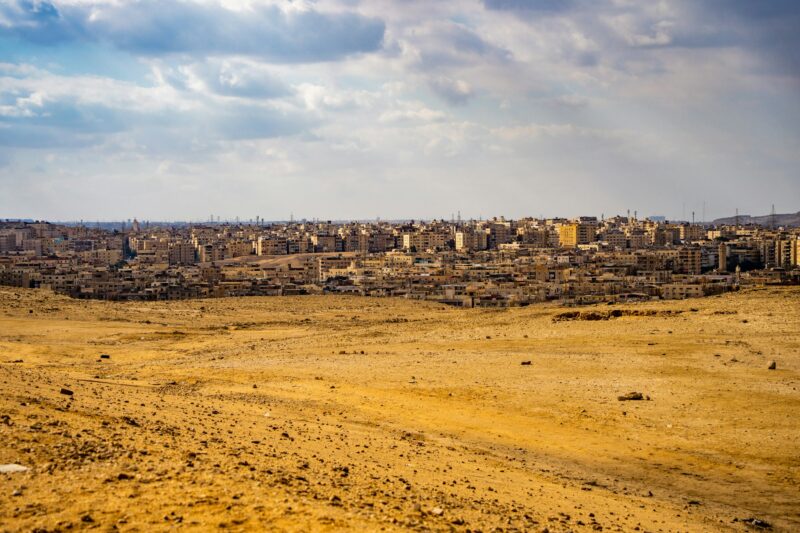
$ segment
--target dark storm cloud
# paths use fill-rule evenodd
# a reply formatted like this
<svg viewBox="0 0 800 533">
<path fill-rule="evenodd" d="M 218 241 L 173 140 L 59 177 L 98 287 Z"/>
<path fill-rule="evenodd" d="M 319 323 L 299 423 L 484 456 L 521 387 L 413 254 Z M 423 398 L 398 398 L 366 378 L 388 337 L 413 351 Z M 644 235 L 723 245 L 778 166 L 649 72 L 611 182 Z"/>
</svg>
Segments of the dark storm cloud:
<svg viewBox="0 0 800 533">
<path fill-rule="evenodd" d="M 0 16 L 7 22 L 0 26 L 0 35 L 13 36 L 36 44 L 53 44 L 80 40 L 108 42 L 117 47 L 137 54 L 157 56 L 171 54 L 224 55 L 228 54 L 247 55 L 274 62 L 311 62 L 336 60 L 354 54 L 376 51 L 382 47 L 385 28 L 383 21 L 350 13 L 321 13 L 312 10 L 285 12 L 275 6 L 261 6 L 240 12 L 229 10 L 219 5 L 148 0 L 119 4 L 84 5 L 59 7 L 54 3 L 19 0 L 0 7 Z"/>
</svg>

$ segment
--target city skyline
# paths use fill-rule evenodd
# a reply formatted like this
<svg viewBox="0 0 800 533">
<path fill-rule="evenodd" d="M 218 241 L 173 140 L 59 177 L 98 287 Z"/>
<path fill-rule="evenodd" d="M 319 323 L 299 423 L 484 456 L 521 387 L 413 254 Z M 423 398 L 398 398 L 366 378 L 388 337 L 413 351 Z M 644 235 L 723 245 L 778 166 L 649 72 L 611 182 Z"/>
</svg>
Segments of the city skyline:
<svg viewBox="0 0 800 533">
<path fill-rule="evenodd" d="M 663 215 L 655 214 L 643 215 L 636 210 L 628 210 L 624 213 L 602 213 L 598 215 L 587 213 L 556 214 L 549 216 L 529 214 L 513 218 L 502 215 L 474 216 L 465 216 L 459 211 L 448 216 L 414 218 L 410 217 L 392 218 L 377 216 L 369 218 L 333 218 L 296 216 L 291 212 L 287 218 L 268 218 L 260 216 L 251 217 L 238 215 L 229 217 L 212 214 L 205 218 L 188 219 L 168 218 L 146 218 L 134 217 L 102 219 L 90 219 L 86 218 L 62 220 L 52 219 L 39 219 L 28 217 L 10 217 L 0 218 L 0 222 L 22 221 L 72 225 L 84 225 L 101 224 L 106 226 L 132 223 L 169 224 L 185 225 L 194 224 L 240 224 L 244 225 L 329 222 L 327 223 L 370 223 L 375 222 L 396 223 L 443 221 L 448 222 L 466 222 L 500 220 L 521 220 L 572 219 L 580 217 L 594 217 L 601 220 L 621 217 L 642 220 L 661 221 L 675 223 L 692 223 L 708 225 L 718 224 L 728 224 L 730 219 L 740 218 L 742 224 L 755 223 L 755 224 L 793 227 L 798 225 L 795 221 L 785 224 L 780 221 L 786 218 L 800 218 L 800 210 L 796 213 L 776 213 L 773 205 L 773 212 L 766 214 L 741 213 L 737 210 L 729 216 L 724 216 L 709 220 L 702 217 L 705 213 L 690 212 L 688 217 L 669 218 Z"/>
<path fill-rule="evenodd" d="M 797 171 L 800 165 L 800 66 L 797 57 L 800 8 L 795 2 L 699 1 L 676 0 L 653 3 L 572 0 L 436 2 L 270 1 L 113 2 L 101 0 L 10 1 L 0 8 L 0 217 L 60 220 L 178 219 L 203 221 L 211 211 L 229 220 L 248 212 L 271 218 L 309 213 L 323 220 L 439 219 L 461 210 L 463 218 L 599 215 L 611 216 L 637 210 L 641 217 L 660 215 L 670 220 L 709 220 L 741 214 L 794 213 L 800 203 Z"/>
<path fill-rule="evenodd" d="M 713 226 L 630 217 L 516 220 L 401 222 L 380 221 L 360 222 L 209 223 L 189 224 L 153 223 L 135 220 L 128 223 L 61 225 L 43 222 L 0 222 L 0 284 L 50 289 L 77 297 L 112 299 L 178 299 L 204 297 L 338 293 L 427 299 L 458 306 L 517 306 L 556 299 L 583 303 L 634 299 L 679 298 L 716 294 L 754 283 L 796 283 L 800 272 L 800 215 L 782 218 L 775 214 L 761 224 L 748 225 L 750 218 Z M 780 220 L 795 228 L 781 227 Z"/>
</svg>

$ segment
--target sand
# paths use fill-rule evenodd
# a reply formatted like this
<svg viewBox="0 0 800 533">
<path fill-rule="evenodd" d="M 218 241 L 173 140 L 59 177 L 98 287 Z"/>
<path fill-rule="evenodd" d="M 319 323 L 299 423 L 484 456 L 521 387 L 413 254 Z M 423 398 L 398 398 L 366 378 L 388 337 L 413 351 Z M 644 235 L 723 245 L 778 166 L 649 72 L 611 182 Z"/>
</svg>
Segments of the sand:
<svg viewBox="0 0 800 533">
<path fill-rule="evenodd" d="M 0 297 L 0 464 L 19 464 L 29 470 L 0 474 L 0 531 L 61 530 L 91 528 L 148 531 L 169 529 L 307 531 L 347 530 L 568 531 L 743 531 L 769 525 L 776 531 L 800 531 L 800 291 L 796 288 L 766 288 L 702 299 L 581 308 L 578 319 L 556 319 L 569 310 L 548 304 L 507 310 L 457 309 L 426 302 L 337 296 L 241 298 L 171 302 L 116 303 L 72 300 L 49 292 L 2 287 Z M 619 401 L 619 395 L 641 392 L 642 401 Z"/>
</svg>

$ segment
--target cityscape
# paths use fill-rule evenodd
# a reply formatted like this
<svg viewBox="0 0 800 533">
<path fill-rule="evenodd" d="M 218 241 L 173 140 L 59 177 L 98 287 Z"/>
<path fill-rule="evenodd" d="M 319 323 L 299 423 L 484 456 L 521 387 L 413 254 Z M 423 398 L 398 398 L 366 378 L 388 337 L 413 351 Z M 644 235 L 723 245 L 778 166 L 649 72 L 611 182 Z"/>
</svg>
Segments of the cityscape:
<svg viewBox="0 0 800 533">
<path fill-rule="evenodd" d="M 62 225 L 43 222 L 0 222 L 0 285 L 49 289 L 72 297 L 112 300 L 167 300 L 210 297 L 329 294 L 394 297 L 433 301 L 461 307 L 510 307 L 550 301 L 576 305 L 652 299 L 674 299 L 715 295 L 753 285 L 800 284 L 800 228 L 770 224 L 704 224 L 618 216 L 599 220 L 595 217 L 505 220 L 362 222 L 208 223 L 173 226 L 132 221 L 110 231 L 86 225 Z"/>
<path fill-rule="evenodd" d="M 304 533 L 800 533 L 800 0 L 0 0 L 0 533 L 149 532 Z"/>
</svg>

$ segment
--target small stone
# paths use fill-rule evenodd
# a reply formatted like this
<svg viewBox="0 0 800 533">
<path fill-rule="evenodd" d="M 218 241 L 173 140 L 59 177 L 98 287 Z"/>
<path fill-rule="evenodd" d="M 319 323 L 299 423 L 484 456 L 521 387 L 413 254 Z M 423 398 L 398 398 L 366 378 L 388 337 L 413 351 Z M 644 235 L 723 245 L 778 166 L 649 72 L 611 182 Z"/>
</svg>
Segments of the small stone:
<svg viewBox="0 0 800 533">
<path fill-rule="evenodd" d="M 102 359 L 110 359 L 110 355 L 108 354 L 101 354 L 100 357 Z"/>
<path fill-rule="evenodd" d="M 521 364 L 523 366 L 528 366 L 532 364 L 533 363 L 529 360 L 525 360 L 527 361 L 522 361 Z"/>
<path fill-rule="evenodd" d="M 64 388 L 61 388 L 60 391 L 61 394 L 69 396 L 73 396 L 74 392 L 72 390 Z"/>
<path fill-rule="evenodd" d="M 28 470 L 28 467 L 20 465 L 13 463 L 5 465 L 0 465 L 0 474 L 13 474 L 17 472 L 24 472 Z"/>
<path fill-rule="evenodd" d="M 141 425 L 133 418 L 128 416 L 124 416 L 123 415 L 122 420 L 129 425 L 134 427 L 138 427 Z"/>
<path fill-rule="evenodd" d="M 81 521 L 85 523 L 92 523 L 95 521 L 94 520 L 91 515 L 87 514 L 81 517 Z"/>
<path fill-rule="evenodd" d="M 747 525 L 760 530 L 770 530 L 774 527 L 768 522 L 759 518 L 751 517 L 752 518 L 740 519 L 734 519 L 734 521 L 739 521 L 743 522 Z"/>
<path fill-rule="evenodd" d="M 777 364 L 776 361 L 773 360 L 769 362 L 768 369 L 770 370 L 774 370 L 777 368 Z"/>
<path fill-rule="evenodd" d="M 444 512 L 442 508 L 438 507 L 433 507 L 435 508 L 431 509 L 430 514 L 434 515 L 435 516 L 441 516 L 443 513 Z"/>
<path fill-rule="evenodd" d="M 638 401 L 644 399 L 644 395 L 639 392 L 631 392 L 625 395 L 618 396 L 618 401 Z"/>
</svg>

